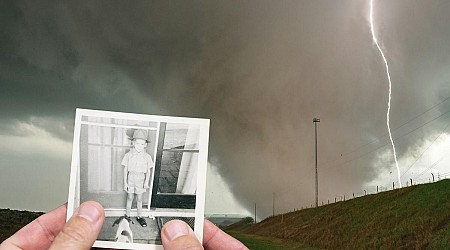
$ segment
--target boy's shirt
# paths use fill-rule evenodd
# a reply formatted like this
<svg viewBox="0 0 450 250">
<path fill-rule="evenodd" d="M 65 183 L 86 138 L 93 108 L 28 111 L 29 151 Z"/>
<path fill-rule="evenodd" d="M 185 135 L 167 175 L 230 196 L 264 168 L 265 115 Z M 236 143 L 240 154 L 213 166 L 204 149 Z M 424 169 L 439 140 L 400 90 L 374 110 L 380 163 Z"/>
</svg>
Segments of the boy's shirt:
<svg viewBox="0 0 450 250">
<path fill-rule="evenodd" d="M 126 167 L 127 167 L 128 171 L 131 172 L 143 173 L 147 173 L 148 169 L 153 168 L 153 161 L 150 155 L 143 150 L 139 154 L 133 147 L 128 153 L 127 152 L 122 160 L 121 166 L 122 165 Z"/>
</svg>

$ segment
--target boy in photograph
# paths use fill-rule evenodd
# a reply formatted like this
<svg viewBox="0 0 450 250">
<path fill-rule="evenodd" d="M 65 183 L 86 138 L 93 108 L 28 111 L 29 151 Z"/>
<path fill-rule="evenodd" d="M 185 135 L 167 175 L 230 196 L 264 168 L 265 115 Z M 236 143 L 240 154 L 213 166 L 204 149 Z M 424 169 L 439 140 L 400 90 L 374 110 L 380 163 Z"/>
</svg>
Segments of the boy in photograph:
<svg viewBox="0 0 450 250">
<path fill-rule="evenodd" d="M 151 167 L 152 169 L 154 164 L 150 155 L 145 150 L 148 142 L 148 131 L 141 129 L 136 129 L 131 139 L 133 147 L 130 151 L 126 153 L 121 163 L 124 167 L 124 189 L 127 193 L 126 212 L 126 216 L 127 220 L 130 220 L 130 211 L 134 197 L 136 197 L 137 209 L 137 217 L 136 219 L 142 227 L 148 226 L 145 220 L 142 216 L 142 202 L 143 194 L 149 187 L 149 183 L 151 176 Z"/>
</svg>

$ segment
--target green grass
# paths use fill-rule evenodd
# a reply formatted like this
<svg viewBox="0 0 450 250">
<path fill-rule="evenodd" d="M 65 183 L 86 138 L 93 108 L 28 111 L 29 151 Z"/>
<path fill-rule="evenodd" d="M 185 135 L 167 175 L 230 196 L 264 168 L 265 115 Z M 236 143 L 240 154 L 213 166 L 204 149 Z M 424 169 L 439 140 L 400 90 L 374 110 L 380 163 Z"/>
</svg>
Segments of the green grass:
<svg viewBox="0 0 450 250">
<path fill-rule="evenodd" d="M 450 180 L 445 180 L 434 183 L 419 185 L 361 197 L 316 208 L 302 210 L 285 214 L 282 221 L 281 215 L 269 218 L 257 224 L 239 230 L 240 233 L 283 239 L 299 242 L 318 248 L 345 249 L 422 249 L 426 248 L 437 249 L 450 249 L 450 189 Z M 256 245 L 254 249 L 264 249 Z"/>
<path fill-rule="evenodd" d="M 293 250 L 312 250 L 318 248 L 313 248 L 302 243 L 297 242 L 290 240 L 276 238 L 266 237 L 255 235 L 249 235 L 231 231 L 232 232 L 226 232 L 235 238 L 239 240 L 251 250 L 276 250 L 280 249 Z"/>
</svg>

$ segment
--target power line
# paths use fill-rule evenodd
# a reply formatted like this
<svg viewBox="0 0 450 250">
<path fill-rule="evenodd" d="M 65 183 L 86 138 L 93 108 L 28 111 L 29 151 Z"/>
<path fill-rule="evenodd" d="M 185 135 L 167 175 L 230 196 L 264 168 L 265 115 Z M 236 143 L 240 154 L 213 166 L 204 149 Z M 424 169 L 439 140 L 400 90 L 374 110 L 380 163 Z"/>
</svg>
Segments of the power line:
<svg viewBox="0 0 450 250">
<path fill-rule="evenodd" d="M 445 102 L 450 99 L 450 97 L 445 98 L 445 99 L 424 111 L 412 118 L 408 120 L 393 130 L 394 132 L 423 115 L 430 111 L 439 106 Z M 346 156 L 363 148 L 371 144 L 379 142 L 382 138 L 387 136 L 389 134 L 387 133 L 384 134 L 369 142 L 350 151 L 341 155 L 342 158 L 342 156 Z M 340 158 L 338 157 L 335 158 L 325 163 L 321 164 L 319 166 L 323 166 L 327 165 L 332 162 L 336 162 L 334 161 Z M 449 112 L 448 110 L 447 113 Z"/>
<path fill-rule="evenodd" d="M 405 136 L 410 134 L 427 125 L 432 122 L 449 113 L 450 113 L 450 111 L 448 111 L 444 113 L 423 124 L 404 134 L 395 138 L 394 141 L 394 142 Z M 384 147 L 390 143 L 388 142 L 370 151 L 351 159 L 334 166 L 341 166 L 343 165 L 351 162 L 364 157 Z"/>
<path fill-rule="evenodd" d="M 423 155 L 436 141 L 439 137 L 441 137 L 444 132 L 450 125 L 450 122 L 441 132 L 426 149 L 421 153 L 419 157 L 416 158 L 416 159 L 410 166 L 401 176 L 405 175 L 414 165 Z"/>
<path fill-rule="evenodd" d="M 423 171 L 418 175 L 415 178 L 415 179 L 421 176 L 425 173 L 433 168 L 439 164 L 447 155 L 442 156 L 439 160 L 438 160 L 434 163 L 428 168 Z"/>
</svg>

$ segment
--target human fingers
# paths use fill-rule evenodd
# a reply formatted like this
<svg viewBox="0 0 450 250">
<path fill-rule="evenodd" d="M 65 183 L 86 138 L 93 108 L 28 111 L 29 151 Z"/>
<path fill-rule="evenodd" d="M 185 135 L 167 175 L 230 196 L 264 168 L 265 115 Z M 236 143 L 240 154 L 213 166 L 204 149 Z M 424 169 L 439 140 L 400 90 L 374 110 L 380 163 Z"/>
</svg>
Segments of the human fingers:
<svg viewBox="0 0 450 250">
<path fill-rule="evenodd" d="M 198 240 L 191 228 L 185 222 L 178 220 L 173 220 L 166 223 L 163 227 L 161 231 L 161 237 L 164 249 L 167 250 L 181 250 L 185 249 L 194 250 L 202 250 L 203 248 L 201 244 Z"/>
<path fill-rule="evenodd" d="M 13 249 L 30 249 L 35 250 L 48 249 L 51 244 L 56 236 L 62 229 L 65 223 L 65 220 L 67 208 L 67 204 L 64 204 L 59 207 L 39 217 L 21 229 L 9 238 L 4 241 L 0 246 L 0 250 Z"/>
<path fill-rule="evenodd" d="M 99 233 L 103 224 L 104 218 L 104 212 L 103 207 L 98 203 L 93 201 L 89 201 L 81 204 L 73 215 L 55 238 L 49 249 L 63 249 L 86 250 L 91 249 L 91 248 Z"/>
<path fill-rule="evenodd" d="M 212 250 L 248 250 L 248 248 L 238 240 L 227 234 L 220 229 L 211 222 L 205 219 L 204 224 L 204 229 L 203 234 L 204 236 L 203 241 L 203 245 L 205 249 Z"/>
</svg>

